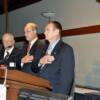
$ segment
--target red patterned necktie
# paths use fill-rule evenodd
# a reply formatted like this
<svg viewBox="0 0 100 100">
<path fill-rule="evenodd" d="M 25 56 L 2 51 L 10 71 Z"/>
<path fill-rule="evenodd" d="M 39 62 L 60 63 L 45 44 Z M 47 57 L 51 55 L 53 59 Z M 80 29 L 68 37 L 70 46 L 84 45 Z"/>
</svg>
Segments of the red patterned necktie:
<svg viewBox="0 0 100 100">
<path fill-rule="evenodd" d="M 27 52 L 29 52 L 31 48 L 31 43 L 28 44 Z"/>
</svg>

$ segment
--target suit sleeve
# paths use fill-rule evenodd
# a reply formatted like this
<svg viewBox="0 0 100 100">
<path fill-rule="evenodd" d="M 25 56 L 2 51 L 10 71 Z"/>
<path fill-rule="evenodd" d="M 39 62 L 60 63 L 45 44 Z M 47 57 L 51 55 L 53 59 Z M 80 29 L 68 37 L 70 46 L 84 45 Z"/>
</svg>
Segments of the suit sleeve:
<svg viewBox="0 0 100 100">
<path fill-rule="evenodd" d="M 17 60 L 17 69 L 21 70 L 21 62 L 22 50 L 19 50 L 19 52 L 17 56 L 18 57 Z"/>
<path fill-rule="evenodd" d="M 74 68 L 75 64 L 73 50 L 70 46 L 68 47 L 64 49 L 63 48 L 61 59 L 61 68 L 60 66 L 61 72 L 60 83 L 59 87 L 60 85 L 59 89 L 59 93 L 67 93 L 68 96 L 71 91 L 69 90 L 71 90 L 74 79 Z"/>
<path fill-rule="evenodd" d="M 33 59 L 31 68 L 34 73 L 38 73 L 40 71 L 40 67 L 38 67 L 38 65 L 39 61 L 43 54 L 43 47 L 38 47 L 34 54 L 34 61 Z"/>
<path fill-rule="evenodd" d="M 4 59 L 3 58 L 3 52 L 4 51 L 0 50 L 0 60 Z"/>
</svg>

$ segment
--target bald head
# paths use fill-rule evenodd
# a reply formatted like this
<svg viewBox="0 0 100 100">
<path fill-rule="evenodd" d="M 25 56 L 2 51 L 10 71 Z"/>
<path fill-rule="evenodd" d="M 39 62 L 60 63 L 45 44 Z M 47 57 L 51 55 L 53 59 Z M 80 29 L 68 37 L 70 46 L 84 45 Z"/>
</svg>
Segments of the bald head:
<svg viewBox="0 0 100 100">
<path fill-rule="evenodd" d="M 10 33 L 4 33 L 4 35 L 2 37 L 2 41 L 4 48 L 6 48 L 10 46 L 13 46 L 15 43 L 14 36 Z"/>
<path fill-rule="evenodd" d="M 25 29 L 30 28 L 33 30 L 37 30 L 38 27 L 36 23 L 28 23 L 25 25 Z"/>
<path fill-rule="evenodd" d="M 35 38 L 37 37 L 37 28 L 38 28 L 37 24 L 33 23 L 27 23 L 25 26 L 24 30 L 25 34 L 26 40 L 30 42 Z"/>
</svg>

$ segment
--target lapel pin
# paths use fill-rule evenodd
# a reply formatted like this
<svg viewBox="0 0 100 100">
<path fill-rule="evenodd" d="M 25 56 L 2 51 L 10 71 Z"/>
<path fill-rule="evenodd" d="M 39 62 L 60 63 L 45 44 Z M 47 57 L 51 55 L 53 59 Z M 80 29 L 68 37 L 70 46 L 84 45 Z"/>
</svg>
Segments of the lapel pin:
<svg viewBox="0 0 100 100">
<path fill-rule="evenodd" d="M 56 54 L 56 52 L 53 53 Z"/>
</svg>

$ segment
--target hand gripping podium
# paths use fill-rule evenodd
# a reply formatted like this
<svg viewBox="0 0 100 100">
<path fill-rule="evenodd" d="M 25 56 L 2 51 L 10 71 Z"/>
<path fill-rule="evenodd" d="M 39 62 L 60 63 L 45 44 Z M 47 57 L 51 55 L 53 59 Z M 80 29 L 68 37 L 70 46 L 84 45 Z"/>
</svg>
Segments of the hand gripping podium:
<svg viewBox="0 0 100 100">
<path fill-rule="evenodd" d="M 8 70 L 7 73 L 7 100 L 18 100 L 18 93 L 21 88 L 24 88 L 32 90 L 33 90 L 48 91 L 49 91 L 49 90 L 51 86 L 49 82 L 49 81 L 46 80 L 36 76 L 34 76 L 30 74 L 25 73 L 17 70 Z M 4 72 L 4 70 L 0 69 L 0 83 L 2 83 L 3 82 L 5 77 Z"/>
</svg>

